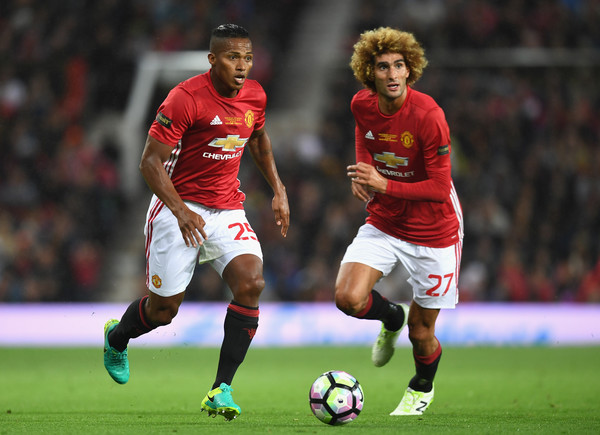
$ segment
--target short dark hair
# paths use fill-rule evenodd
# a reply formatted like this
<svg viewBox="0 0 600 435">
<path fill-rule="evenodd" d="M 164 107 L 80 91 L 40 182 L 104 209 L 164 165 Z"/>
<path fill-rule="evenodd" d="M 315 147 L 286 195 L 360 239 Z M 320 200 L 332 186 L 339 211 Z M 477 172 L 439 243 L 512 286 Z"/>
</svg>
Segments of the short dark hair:
<svg viewBox="0 0 600 435">
<path fill-rule="evenodd" d="M 212 31 L 211 36 L 211 40 L 214 38 L 249 38 L 249 34 L 247 30 L 243 27 L 235 24 L 222 24 L 217 27 Z"/>
</svg>

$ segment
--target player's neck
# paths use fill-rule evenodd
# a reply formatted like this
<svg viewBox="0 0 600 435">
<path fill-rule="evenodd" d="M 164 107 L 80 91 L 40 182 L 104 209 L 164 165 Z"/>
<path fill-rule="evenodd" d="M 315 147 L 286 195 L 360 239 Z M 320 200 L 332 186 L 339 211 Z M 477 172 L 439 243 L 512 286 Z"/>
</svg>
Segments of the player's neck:
<svg viewBox="0 0 600 435">
<path fill-rule="evenodd" d="M 408 89 L 396 98 L 389 98 L 381 94 L 378 94 L 378 105 L 380 112 L 386 115 L 392 115 L 399 111 L 403 105 L 407 97 Z"/>
</svg>

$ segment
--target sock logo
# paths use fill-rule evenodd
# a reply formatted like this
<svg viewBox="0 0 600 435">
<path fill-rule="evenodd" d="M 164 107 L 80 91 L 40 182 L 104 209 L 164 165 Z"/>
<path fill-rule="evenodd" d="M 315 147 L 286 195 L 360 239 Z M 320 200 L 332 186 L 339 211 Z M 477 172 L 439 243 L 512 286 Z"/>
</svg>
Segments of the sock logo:
<svg viewBox="0 0 600 435">
<path fill-rule="evenodd" d="M 252 340 L 253 339 L 256 333 L 257 329 L 255 328 L 243 328 L 246 332 L 247 330 L 250 340 Z"/>
</svg>

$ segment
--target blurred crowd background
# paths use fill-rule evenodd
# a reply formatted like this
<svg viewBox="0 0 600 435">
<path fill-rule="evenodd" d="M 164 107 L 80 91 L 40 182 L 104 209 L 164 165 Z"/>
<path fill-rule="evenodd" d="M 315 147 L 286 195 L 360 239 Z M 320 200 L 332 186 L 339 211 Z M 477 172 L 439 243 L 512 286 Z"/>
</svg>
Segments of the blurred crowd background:
<svg viewBox="0 0 600 435">
<path fill-rule="evenodd" d="M 266 301 L 332 301 L 335 278 L 341 257 L 365 217 L 364 204 L 352 197 L 344 167 L 354 161 L 354 124 L 349 108 L 351 96 L 360 88 L 348 66 L 352 46 L 362 31 L 389 24 L 415 33 L 426 49 L 430 64 L 415 88 L 433 96 L 446 113 L 452 136 L 453 176 L 465 215 L 465 239 L 459 288 L 462 301 L 600 301 L 600 25 L 600 0 L 494 1 L 466 0 L 354 0 L 354 23 L 347 28 L 341 53 L 332 54 L 331 77 L 318 130 L 274 143 L 279 172 L 288 190 L 292 215 L 289 236 L 283 240 L 273 222 L 270 191 L 247 155 L 241 177 L 249 219 L 262 242 L 265 257 Z M 286 100 L 276 92 L 303 92 L 275 85 L 286 82 L 283 65 L 305 9 L 317 1 L 269 0 L 225 1 L 219 0 L 69 1 L 9 0 L 0 3 L 0 283 L 0 302 L 75 301 L 114 301 L 120 285 L 108 267 L 118 232 L 144 198 L 129 198 L 121 189 L 120 147 L 97 121 L 107 112 L 121 113 L 125 108 L 140 56 L 147 51 L 207 50 L 210 32 L 216 25 L 233 21 L 250 30 L 255 52 L 255 66 L 251 77 L 260 81 L 272 102 Z M 210 266 L 199 267 L 185 297 L 190 300 L 222 300 L 231 296 Z M 478 62 L 493 50 L 542 49 L 551 54 L 542 63 Z M 380 283 L 386 295 L 400 299 L 411 298 L 402 269 Z M 126 233 L 143 247 L 143 214 Z M 136 288 L 123 289 L 123 294 L 144 293 L 142 275 Z M 140 247 L 136 273 L 143 273 L 144 252 Z M 278 110 L 277 105 L 267 107 L 267 130 L 270 114 Z"/>
</svg>

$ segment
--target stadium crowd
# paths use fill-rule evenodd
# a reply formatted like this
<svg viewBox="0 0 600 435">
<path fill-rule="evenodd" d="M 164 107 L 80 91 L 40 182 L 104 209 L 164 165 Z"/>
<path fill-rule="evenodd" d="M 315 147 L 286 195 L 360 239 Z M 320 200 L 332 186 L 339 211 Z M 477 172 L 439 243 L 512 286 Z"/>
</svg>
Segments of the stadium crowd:
<svg viewBox="0 0 600 435">
<path fill-rule="evenodd" d="M 16 0 L 0 3 L 0 185 L 0 302 L 104 300 L 101 273 L 111 235 L 129 206 L 120 192 L 117 145 L 106 139 L 97 139 L 91 130 L 96 116 L 106 110 L 124 109 L 138 56 L 147 49 L 169 51 L 205 48 L 211 28 L 223 22 L 240 22 L 249 28 L 258 56 L 253 76 L 268 90 L 278 75 L 278 59 L 282 59 L 303 2 L 283 1 L 274 9 L 267 0 L 236 2 L 206 1 L 69 1 L 56 4 L 34 0 Z M 461 300 L 510 301 L 600 301 L 600 85 L 596 78 L 600 66 L 520 67 L 483 67 L 437 66 L 433 60 L 416 86 L 434 97 L 446 112 L 452 135 L 454 178 L 465 216 L 465 238 L 460 282 Z M 243 173 L 242 188 L 248 195 L 248 218 L 261 238 L 265 255 L 266 299 L 293 301 L 332 301 L 336 270 L 344 250 L 365 217 L 364 205 L 351 196 L 344 168 L 354 160 L 354 126 L 348 103 L 358 86 L 346 63 L 340 65 L 327 97 L 327 109 L 318 133 L 275 145 L 280 173 L 289 193 L 292 217 L 289 235 L 283 242 L 273 227 L 268 190 L 255 170 Z M 469 49 L 532 47 L 574 50 L 582 48 L 600 50 L 600 0 L 507 1 L 451 0 L 361 1 L 354 28 L 348 29 L 347 60 L 353 43 L 361 31 L 387 24 L 412 31 L 430 52 Z M 209 268 L 199 268 L 187 296 L 192 299 L 220 299 L 228 296 Z M 386 281 L 387 293 L 402 298 L 407 290 L 400 276 Z"/>
</svg>

